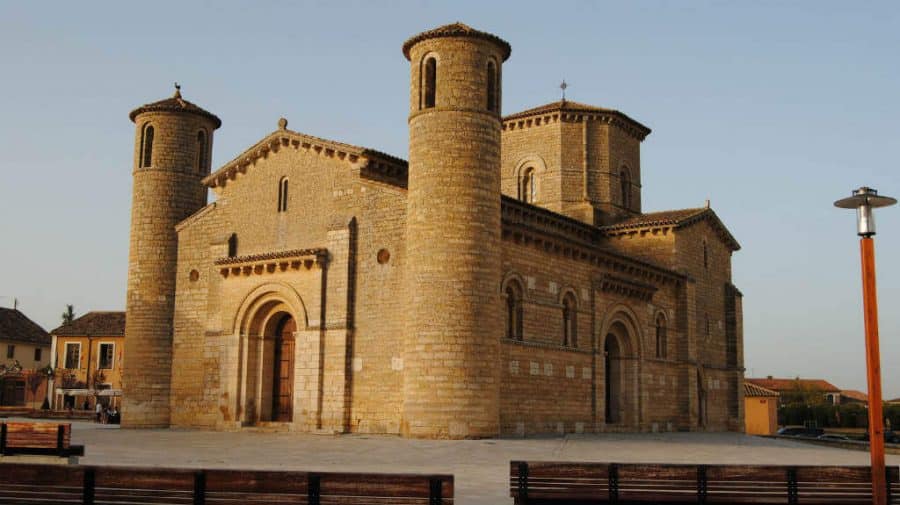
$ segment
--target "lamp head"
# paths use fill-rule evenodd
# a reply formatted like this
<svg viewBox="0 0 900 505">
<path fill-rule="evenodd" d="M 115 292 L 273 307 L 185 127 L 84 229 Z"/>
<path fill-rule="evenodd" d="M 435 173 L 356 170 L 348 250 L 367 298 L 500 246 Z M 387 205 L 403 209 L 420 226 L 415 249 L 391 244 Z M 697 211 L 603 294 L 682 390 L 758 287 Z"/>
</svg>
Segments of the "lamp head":
<svg viewBox="0 0 900 505">
<path fill-rule="evenodd" d="M 884 207 L 896 204 L 897 200 L 890 197 L 877 195 L 877 190 L 867 187 L 861 187 L 853 192 L 851 197 L 845 198 L 834 202 L 835 206 L 840 208 L 857 209 L 858 227 L 858 235 L 864 237 L 870 237 L 876 234 L 875 229 L 874 215 L 872 209 L 880 207 Z"/>
</svg>

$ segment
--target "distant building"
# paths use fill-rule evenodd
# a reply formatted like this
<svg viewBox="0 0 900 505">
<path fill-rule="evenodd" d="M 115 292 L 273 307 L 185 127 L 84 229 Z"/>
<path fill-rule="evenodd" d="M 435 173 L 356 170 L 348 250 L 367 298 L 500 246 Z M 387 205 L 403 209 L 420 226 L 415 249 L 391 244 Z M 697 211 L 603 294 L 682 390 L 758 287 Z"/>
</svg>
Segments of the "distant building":
<svg viewBox="0 0 900 505">
<path fill-rule="evenodd" d="M 868 405 L 868 397 L 866 393 L 856 390 L 842 390 L 840 396 L 840 404 L 859 404 Z"/>
<path fill-rule="evenodd" d="M 53 409 L 82 408 L 86 400 L 92 408 L 95 397 L 105 404 L 119 404 L 118 399 L 121 395 L 125 323 L 125 312 L 92 311 L 51 331 L 53 363 L 55 372 L 51 386 L 53 392 L 51 403 Z"/>
<path fill-rule="evenodd" d="M 885 403 L 889 405 L 900 405 L 900 397 L 894 399 L 886 401 Z"/>
<path fill-rule="evenodd" d="M 770 389 L 745 381 L 744 386 L 745 430 L 746 434 L 761 435 L 770 435 L 775 433 L 777 429 L 777 410 L 779 393 Z"/>
<path fill-rule="evenodd" d="M 780 394 L 780 404 L 803 403 L 819 403 L 823 401 L 836 405 L 841 404 L 841 389 L 826 381 L 821 379 L 779 378 L 768 377 L 764 378 L 745 378 L 745 381 L 776 392 Z"/>
<path fill-rule="evenodd" d="M 43 328 L 16 309 L 0 308 L 0 370 L 0 406 L 25 406 L 36 398 L 42 398 L 43 386 L 39 386 L 34 391 L 29 385 L 29 376 L 46 366 L 49 362 L 50 336 Z"/>
</svg>

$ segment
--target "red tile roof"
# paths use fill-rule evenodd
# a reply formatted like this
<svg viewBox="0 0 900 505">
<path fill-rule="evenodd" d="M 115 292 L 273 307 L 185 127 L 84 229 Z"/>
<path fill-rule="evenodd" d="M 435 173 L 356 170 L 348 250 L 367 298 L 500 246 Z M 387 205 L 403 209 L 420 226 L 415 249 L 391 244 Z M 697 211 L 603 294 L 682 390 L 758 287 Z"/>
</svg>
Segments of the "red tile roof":
<svg viewBox="0 0 900 505">
<path fill-rule="evenodd" d="M 0 340 L 45 345 L 50 345 L 51 341 L 51 336 L 39 325 L 31 320 L 20 311 L 16 309 L 0 308 Z"/>
<path fill-rule="evenodd" d="M 132 111 L 128 116 L 133 122 L 139 114 L 147 112 L 186 112 L 202 116 L 211 119 L 215 124 L 214 128 L 218 129 L 221 125 L 221 120 L 215 115 L 207 111 L 193 103 L 183 99 L 180 94 L 180 90 L 176 90 L 175 96 L 148 104 L 143 105 Z"/>
<path fill-rule="evenodd" d="M 841 396 L 863 402 L 868 402 L 868 397 L 866 393 L 856 390 L 841 390 Z"/>
<path fill-rule="evenodd" d="M 780 396 L 778 392 L 765 388 L 749 382 L 744 381 L 744 397 L 776 397 Z"/>
<path fill-rule="evenodd" d="M 640 214 L 610 225 L 602 226 L 598 229 L 605 234 L 614 234 L 619 231 L 664 226 L 671 226 L 675 228 L 685 227 L 707 219 L 725 243 L 735 251 L 740 250 L 740 245 L 710 207 L 669 210 Z"/>
<path fill-rule="evenodd" d="M 560 100 L 508 115 L 501 118 L 504 122 L 517 119 L 543 115 L 556 112 L 565 113 L 605 114 L 618 117 L 636 129 L 641 140 L 651 133 L 651 129 L 623 113 L 615 109 L 605 108 L 567 100 Z"/>
<path fill-rule="evenodd" d="M 842 391 L 832 384 L 822 379 L 804 379 L 794 378 L 790 379 L 786 378 L 783 379 L 779 378 L 745 378 L 745 383 L 751 383 L 765 388 L 779 392 L 788 392 L 795 391 L 799 388 L 807 390 L 818 390 L 824 392 L 830 392 L 839 393 Z"/>
<path fill-rule="evenodd" d="M 87 313 L 80 317 L 51 331 L 52 335 L 63 336 L 124 336 L 125 332 L 125 311 L 93 311 Z"/>
<path fill-rule="evenodd" d="M 502 50 L 502 57 L 504 61 L 511 55 L 511 47 L 509 43 L 500 38 L 495 35 L 477 30 L 463 23 L 457 22 L 450 24 L 441 26 L 418 34 L 405 41 L 402 47 L 403 54 L 408 60 L 410 57 L 409 50 L 416 44 L 427 39 L 443 37 L 471 37 L 491 41 L 498 45 Z"/>
</svg>

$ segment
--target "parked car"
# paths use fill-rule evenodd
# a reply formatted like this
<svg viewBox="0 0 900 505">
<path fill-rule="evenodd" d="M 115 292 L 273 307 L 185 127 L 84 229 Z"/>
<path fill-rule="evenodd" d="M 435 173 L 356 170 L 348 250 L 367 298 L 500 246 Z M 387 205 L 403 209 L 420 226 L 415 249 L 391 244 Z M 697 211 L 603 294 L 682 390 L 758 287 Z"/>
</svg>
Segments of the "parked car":
<svg viewBox="0 0 900 505">
<path fill-rule="evenodd" d="M 885 431 L 884 433 L 885 443 L 900 444 L 900 436 L 897 432 L 891 431 Z M 869 441 L 869 433 L 867 432 L 863 435 L 862 440 Z"/>
<path fill-rule="evenodd" d="M 777 435 L 786 436 L 806 437 L 815 438 L 825 434 L 824 429 L 820 428 L 815 428 L 800 426 L 789 426 L 779 429 L 776 433 Z"/>
<path fill-rule="evenodd" d="M 847 436 L 838 434 L 827 434 L 827 433 L 816 437 L 820 440 L 843 441 L 847 441 L 851 440 Z"/>
</svg>

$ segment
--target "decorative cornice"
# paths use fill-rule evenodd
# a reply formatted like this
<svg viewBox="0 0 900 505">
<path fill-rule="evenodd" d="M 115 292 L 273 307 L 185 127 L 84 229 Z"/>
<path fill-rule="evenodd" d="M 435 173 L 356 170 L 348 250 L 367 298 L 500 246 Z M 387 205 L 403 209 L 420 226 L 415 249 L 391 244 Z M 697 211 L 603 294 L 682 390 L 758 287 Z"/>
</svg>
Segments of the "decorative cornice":
<svg viewBox="0 0 900 505">
<path fill-rule="evenodd" d="M 684 274 L 602 248 L 603 237 L 597 228 L 582 222 L 530 204 L 503 195 L 501 202 L 502 234 L 504 239 L 533 245 L 569 258 L 590 263 L 598 266 L 602 265 L 611 270 L 623 274 L 645 279 L 651 282 L 669 282 L 678 283 L 688 280 Z"/>
<path fill-rule="evenodd" d="M 221 258 L 215 261 L 215 265 L 219 266 L 219 272 L 223 277 L 260 275 L 304 269 L 309 270 L 315 267 L 323 269 L 327 266 L 328 253 L 327 249 L 319 248 L 315 249 L 306 249 L 282 251 L 228 258 Z"/>
<path fill-rule="evenodd" d="M 267 157 L 270 152 L 276 152 L 283 148 L 291 148 L 311 154 L 346 161 L 349 165 L 361 166 L 374 165 L 369 171 L 382 170 L 389 165 L 394 172 L 406 174 L 407 168 L 407 161 L 385 153 L 370 149 L 312 136 L 285 129 L 280 129 L 270 134 L 238 156 L 201 181 L 211 188 L 224 187 L 229 180 L 234 180 L 239 173 L 244 173 L 260 159 Z"/>
<path fill-rule="evenodd" d="M 445 25 L 420 33 L 412 37 L 405 41 L 402 47 L 403 54 L 408 61 L 410 58 L 410 49 L 415 45 L 425 40 L 444 37 L 465 37 L 476 38 L 492 42 L 501 48 L 503 61 L 509 58 L 511 51 L 511 47 L 508 42 L 495 35 L 477 30 L 462 23 L 458 22 L 451 24 Z"/>
<path fill-rule="evenodd" d="M 591 106 L 574 102 L 560 101 L 506 116 L 501 119 L 503 131 L 522 129 L 563 122 L 571 122 L 575 123 L 589 121 L 593 121 L 618 127 L 641 142 L 651 133 L 651 129 L 638 122 L 620 111 Z"/>
<path fill-rule="evenodd" d="M 640 283 L 632 280 L 608 274 L 603 274 L 596 282 L 597 289 L 606 292 L 611 292 L 638 299 L 647 302 L 651 300 L 658 288 L 652 285 Z"/>
<path fill-rule="evenodd" d="M 666 217 L 658 219 L 640 220 L 641 216 L 624 222 L 605 226 L 598 228 L 604 236 L 610 237 L 630 234 L 642 231 L 651 231 L 657 229 L 677 229 L 684 228 L 706 220 L 713 228 L 720 239 L 734 252 L 742 249 L 739 243 L 725 226 L 714 211 L 709 208 L 696 209 L 695 213 L 682 217 Z"/>
</svg>

